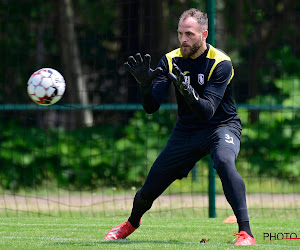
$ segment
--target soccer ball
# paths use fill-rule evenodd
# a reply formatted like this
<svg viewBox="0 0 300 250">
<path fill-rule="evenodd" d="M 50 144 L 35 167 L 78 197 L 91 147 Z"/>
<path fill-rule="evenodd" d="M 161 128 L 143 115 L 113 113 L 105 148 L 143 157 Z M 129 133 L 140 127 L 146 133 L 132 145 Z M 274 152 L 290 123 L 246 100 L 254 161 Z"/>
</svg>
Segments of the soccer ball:
<svg viewBox="0 0 300 250">
<path fill-rule="evenodd" d="M 40 105 L 51 105 L 59 101 L 63 95 L 65 91 L 65 81 L 63 77 L 59 72 L 54 69 L 50 68 L 42 68 L 32 74 L 28 81 L 27 90 L 30 97 L 33 101 Z"/>
</svg>

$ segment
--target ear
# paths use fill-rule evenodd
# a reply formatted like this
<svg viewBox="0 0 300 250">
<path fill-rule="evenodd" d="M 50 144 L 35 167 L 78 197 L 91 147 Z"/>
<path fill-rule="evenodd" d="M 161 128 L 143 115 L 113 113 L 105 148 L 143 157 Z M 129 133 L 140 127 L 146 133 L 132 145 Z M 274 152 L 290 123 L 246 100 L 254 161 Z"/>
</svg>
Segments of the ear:
<svg viewBox="0 0 300 250">
<path fill-rule="evenodd" d="M 204 30 L 202 33 L 202 35 L 204 40 L 207 39 L 208 35 L 208 30 Z"/>
</svg>

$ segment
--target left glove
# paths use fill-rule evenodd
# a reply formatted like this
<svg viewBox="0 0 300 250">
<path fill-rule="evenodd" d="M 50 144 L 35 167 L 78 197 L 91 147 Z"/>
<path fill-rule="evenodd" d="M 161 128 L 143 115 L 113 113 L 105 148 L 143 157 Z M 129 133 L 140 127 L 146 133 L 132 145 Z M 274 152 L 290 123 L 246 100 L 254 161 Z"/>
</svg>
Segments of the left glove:
<svg viewBox="0 0 300 250">
<path fill-rule="evenodd" d="M 173 72 L 175 73 L 170 72 L 168 75 L 168 76 L 175 85 L 179 91 L 189 103 L 198 101 L 200 97 L 199 96 L 197 92 L 194 89 L 188 82 L 186 79 L 186 78 L 179 68 L 174 62 L 173 65 Z"/>
<path fill-rule="evenodd" d="M 136 57 L 132 56 L 129 57 L 127 62 L 124 63 L 124 68 L 131 73 L 139 84 L 148 86 L 151 85 L 152 81 L 163 71 L 161 67 L 159 67 L 155 69 L 154 70 L 150 68 L 151 56 L 148 54 L 145 55 L 143 60 L 140 53 L 138 53 L 134 56 Z"/>
</svg>

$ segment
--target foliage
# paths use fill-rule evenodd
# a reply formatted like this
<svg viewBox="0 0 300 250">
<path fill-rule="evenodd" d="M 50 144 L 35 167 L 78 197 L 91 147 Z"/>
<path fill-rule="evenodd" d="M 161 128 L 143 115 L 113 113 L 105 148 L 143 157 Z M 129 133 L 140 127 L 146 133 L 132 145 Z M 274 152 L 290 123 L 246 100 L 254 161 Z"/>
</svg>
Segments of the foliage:
<svg viewBox="0 0 300 250">
<path fill-rule="evenodd" d="M 0 0 L 1 31 L 0 32 L 0 54 L 3 56 L 0 62 L 0 69 L 3 73 L 0 77 L 0 82 L 2 87 L 2 91 L 0 95 L 0 101 L 4 103 L 28 103 L 30 101 L 25 90 L 27 81 L 32 73 L 37 70 L 44 67 L 50 67 L 56 69 L 65 76 L 65 70 L 62 66 L 62 53 L 60 44 L 65 42 L 59 38 L 57 21 L 58 9 L 56 4 L 62 4 L 62 1 L 47 1 L 47 2 L 36 0 L 24 1 L 8 0 Z M 110 47 L 116 47 L 112 40 L 116 40 L 114 37 L 117 31 L 116 24 L 116 12 L 118 8 L 112 2 L 107 0 L 103 1 L 91 0 L 88 5 L 83 1 L 72 1 L 76 20 L 74 20 L 78 45 L 80 49 L 80 57 L 88 79 L 91 93 L 93 93 L 93 98 L 99 100 L 103 93 L 99 93 L 99 82 L 112 80 L 116 75 L 115 65 L 119 55 L 117 51 Z M 101 79 L 99 73 L 92 73 L 90 72 L 101 71 Z M 69 88 L 73 83 L 67 83 Z M 13 91 L 10 86 L 14 86 Z"/>
<path fill-rule="evenodd" d="M 132 182 L 142 183 L 145 178 L 149 168 L 152 164 L 166 143 L 168 137 L 174 125 L 174 114 L 169 111 L 161 111 L 152 115 L 148 115 L 143 111 L 137 111 L 129 122 L 125 129 L 125 136 L 116 141 L 116 148 L 121 154 L 117 155 L 119 165 L 118 169 L 125 171 L 124 176 L 126 175 L 128 180 Z"/>
<path fill-rule="evenodd" d="M 73 131 L 69 133 L 63 130 L 57 130 L 53 129 L 45 130 L 36 127 L 26 128 L 20 126 L 13 123 L 3 124 L 2 122 L 1 127 L 2 132 L 0 156 L 1 154 L 1 177 L 3 188 L 16 189 L 27 186 L 32 187 L 41 185 L 43 181 L 50 180 L 62 187 L 79 188 L 92 187 L 100 184 L 98 182 L 109 184 L 111 180 L 108 176 L 112 176 L 114 170 L 111 166 L 113 137 L 105 138 L 105 134 L 111 134 L 110 127 L 87 129 L 84 131 Z"/>
<path fill-rule="evenodd" d="M 69 131 L 55 128 L 43 129 L 36 127 L 24 127 L 12 122 L 1 122 L 0 127 L 2 131 L 0 145 L 0 172 L 1 184 L 3 188 L 14 190 L 26 187 L 38 187 L 46 181 L 51 182 L 59 187 L 67 187 L 71 189 L 82 190 L 106 186 L 117 186 L 128 187 L 141 185 L 144 181 L 150 167 L 166 143 L 175 122 L 175 114 L 169 111 L 160 111 L 152 115 L 148 115 L 143 111 L 136 111 L 125 127 L 118 125 L 106 125 Z M 298 156 L 300 136 L 298 126 L 300 119 L 299 115 L 292 112 L 260 112 L 260 123 L 244 125 L 241 150 L 237 163 L 242 175 L 256 175 L 267 174 L 271 176 L 283 177 L 287 179 L 300 176 L 300 169 Z M 248 111 L 240 110 L 241 117 L 246 123 Z"/>
<path fill-rule="evenodd" d="M 25 128 L 13 122 L 1 123 L 0 127 L 2 132 L 0 146 L 0 171 L 1 181 L 4 188 L 15 190 L 24 187 L 37 187 L 45 181 L 53 181 L 56 185 L 73 189 L 81 189 L 97 187 L 107 185 L 134 185 L 143 181 L 147 172 L 147 167 L 157 155 L 157 151 L 162 149 L 170 130 L 170 124 L 173 120 L 172 115 L 159 115 L 148 116 L 143 112 L 136 112 L 133 118 L 129 121 L 129 125 L 123 129 L 118 126 L 109 125 L 70 131 L 66 131 L 62 129 L 42 129 L 37 127 Z M 119 134 L 124 135 L 118 139 Z"/>
<path fill-rule="evenodd" d="M 257 120 L 249 118 L 250 110 L 238 110 L 243 123 L 242 145 L 237 164 L 244 172 L 277 176 L 288 178 L 300 175 L 299 145 L 300 141 L 299 123 L 300 67 L 298 38 L 299 2 L 279 0 L 273 1 L 245 1 L 229 0 L 216 2 L 216 45 L 220 45 L 232 57 L 236 72 L 234 86 L 237 93 L 236 99 L 239 103 L 262 104 L 271 108 L 260 112 Z M 12 115 L 8 118 L 1 112 L 0 173 L 2 186 L 13 190 L 25 186 L 36 187 L 48 179 L 61 187 L 80 188 L 97 187 L 103 185 L 134 185 L 143 181 L 149 168 L 165 144 L 175 121 L 175 116 L 167 112 L 161 112 L 150 116 L 140 111 L 128 114 L 128 125 L 97 125 L 91 128 L 79 128 L 73 131 L 55 128 L 45 129 L 42 125 L 45 121 L 24 127 L 15 121 L 20 117 Z M 84 1 L 72 1 L 74 12 L 74 22 L 82 67 L 88 84 L 88 93 L 91 104 L 125 102 L 129 99 L 138 99 L 136 84 L 122 69 L 123 59 L 128 51 L 121 51 L 125 44 L 135 42 L 138 46 L 135 50 L 141 49 L 144 39 L 151 41 L 152 37 L 159 38 L 165 34 L 155 34 L 155 27 L 141 38 L 144 26 L 134 30 L 129 29 L 130 17 L 136 16 L 135 23 L 139 23 L 145 10 L 140 6 L 139 13 L 128 13 L 128 17 L 120 15 L 126 4 L 121 1 L 97 0 Z M 58 36 L 57 29 L 58 1 L 16 0 L 0 0 L 1 29 L 0 34 L 0 53 L 2 57 L 0 63 L 1 103 L 26 103 L 30 102 L 26 92 L 26 82 L 33 71 L 43 67 L 54 67 L 63 73 L 61 58 L 60 43 L 64 42 Z M 195 7 L 204 10 L 205 1 L 186 0 L 182 1 L 158 1 L 165 10 L 162 22 L 168 22 L 168 26 L 175 35 L 179 16 L 184 9 Z M 176 37 L 168 35 L 168 46 L 178 45 Z M 129 1 L 126 5 L 130 11 L 136 11 L 131 7 L 141 1 Z M 145 19 L 148 24 L 158 16 L 149 14 Z M 155 47 L 153 50 L 158 56 L 167 53 Z M 67 83 L 67 92 L 72 95 L 72 83 Z M 27 118 L 37 121 L 41 120 L 37 111 L 34 118 Z M 285 111 L 273 109 L 277 106 L 285 106 Z"/>
<path fill-rule="evenodd" d="M 295 56 L 289 46 L 284 46 L 279 49 L 271 50 L 267 55 L 268 60 L 275 65 L 270 69 L 265 69 L 262 75 L 262 82 L 263 86 L 260 95 L 248 101 L 253 104 L 263 104 L 271 109 L 270 110 L 260 111 L 258 121 L 252 124 L 248 118 L 246 110 L 242 119 L 245 124 L 243 133 L 244 141 L 243 147 L 246 147 L 248 151 L 242 151 L 242 154 L 251 162 L 250 166 L 253 171 L 258 174 L 265 174 L 287 178 L 293 176 L 300 176 L 300 170 L 299 152 L 300 148 L 300 131 L 299 127 L 300 121 L 300 117 L 298 108 L 300 107 L 300 81 L 298 74 L 300 67 L 300 59 Z M 272 111 L 271 107 L 282 106 L 284 110 L 279 109 Z M 270 94 L 270 86 L 274 86 Z M 270 77 L 272 71 L 273 78 Z M 284 61 L 281 59 L 285 57 Z"/>
<path fill-rule="evenodd" d="M 253 174 L 275 176 L 288 179 L 293 177 L 300 176 L 299 153 L 300 132 L 298 125 L 300 121 L 300 117 L 296 111 L 279 111 L 281 110 L 272 112 L 264 111 L 260 112 L 259 119 L 257 123 L 251 125 L 249 124 L 245 125 L 243 129 L 242 148 L 239 158 L 242 166 Z M 248 118 L 244 117 L 244 121 Z"/>
</svg>

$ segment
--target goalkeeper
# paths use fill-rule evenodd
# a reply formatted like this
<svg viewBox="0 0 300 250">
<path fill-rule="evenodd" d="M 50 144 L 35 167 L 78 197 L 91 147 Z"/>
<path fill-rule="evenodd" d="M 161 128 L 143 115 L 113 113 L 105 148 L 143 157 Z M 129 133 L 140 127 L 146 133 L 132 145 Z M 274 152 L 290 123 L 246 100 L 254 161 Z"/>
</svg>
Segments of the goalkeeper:
<svg viewBox="0 0 300 250">
<path fill-rule="evenodd" d="M 256 243 L 250 228 L 247 206 L 244 181 L 236 169 L 235 162 L 239 152 L 242 127 L 240 119 L 237 114 L 232 94 L 232 80 L 234 73 L 231 60 L 224 52 L 205 42 L 208 35 L 208 20 L 206 14 L 196 9 L 189 9 L 181 15 L 178 25 L 178 37 L 180 44 L 180 48 L 174 50 L 163 56 L 155 70 L 150 69 L 150 54 L 143 57 L 138 53 L 134 56 L 130 56 L 124 66 L 135 78 L 139 84 L 144 110 L 148 113 L 157 112 L 170 86 L 174 84 L 178 110 L 178 120 L 166 145 L 152 166 L 142 188 L 136 193 L 131 214 L 127 221 L 112 229 L 105 236 L 106 240 L 124 239 L 139 227 L 143 214 L 150 209 L 155 199 L 159 197 L 173 181 L 187 176 L 189 172 L 201 158 L 208 154 L 211 155 L 215 168 L 221 180 L 225 196 L 236 216 L 239 229 L 238 238 L 235 245 L 252 245 Z"/>
</svg>

